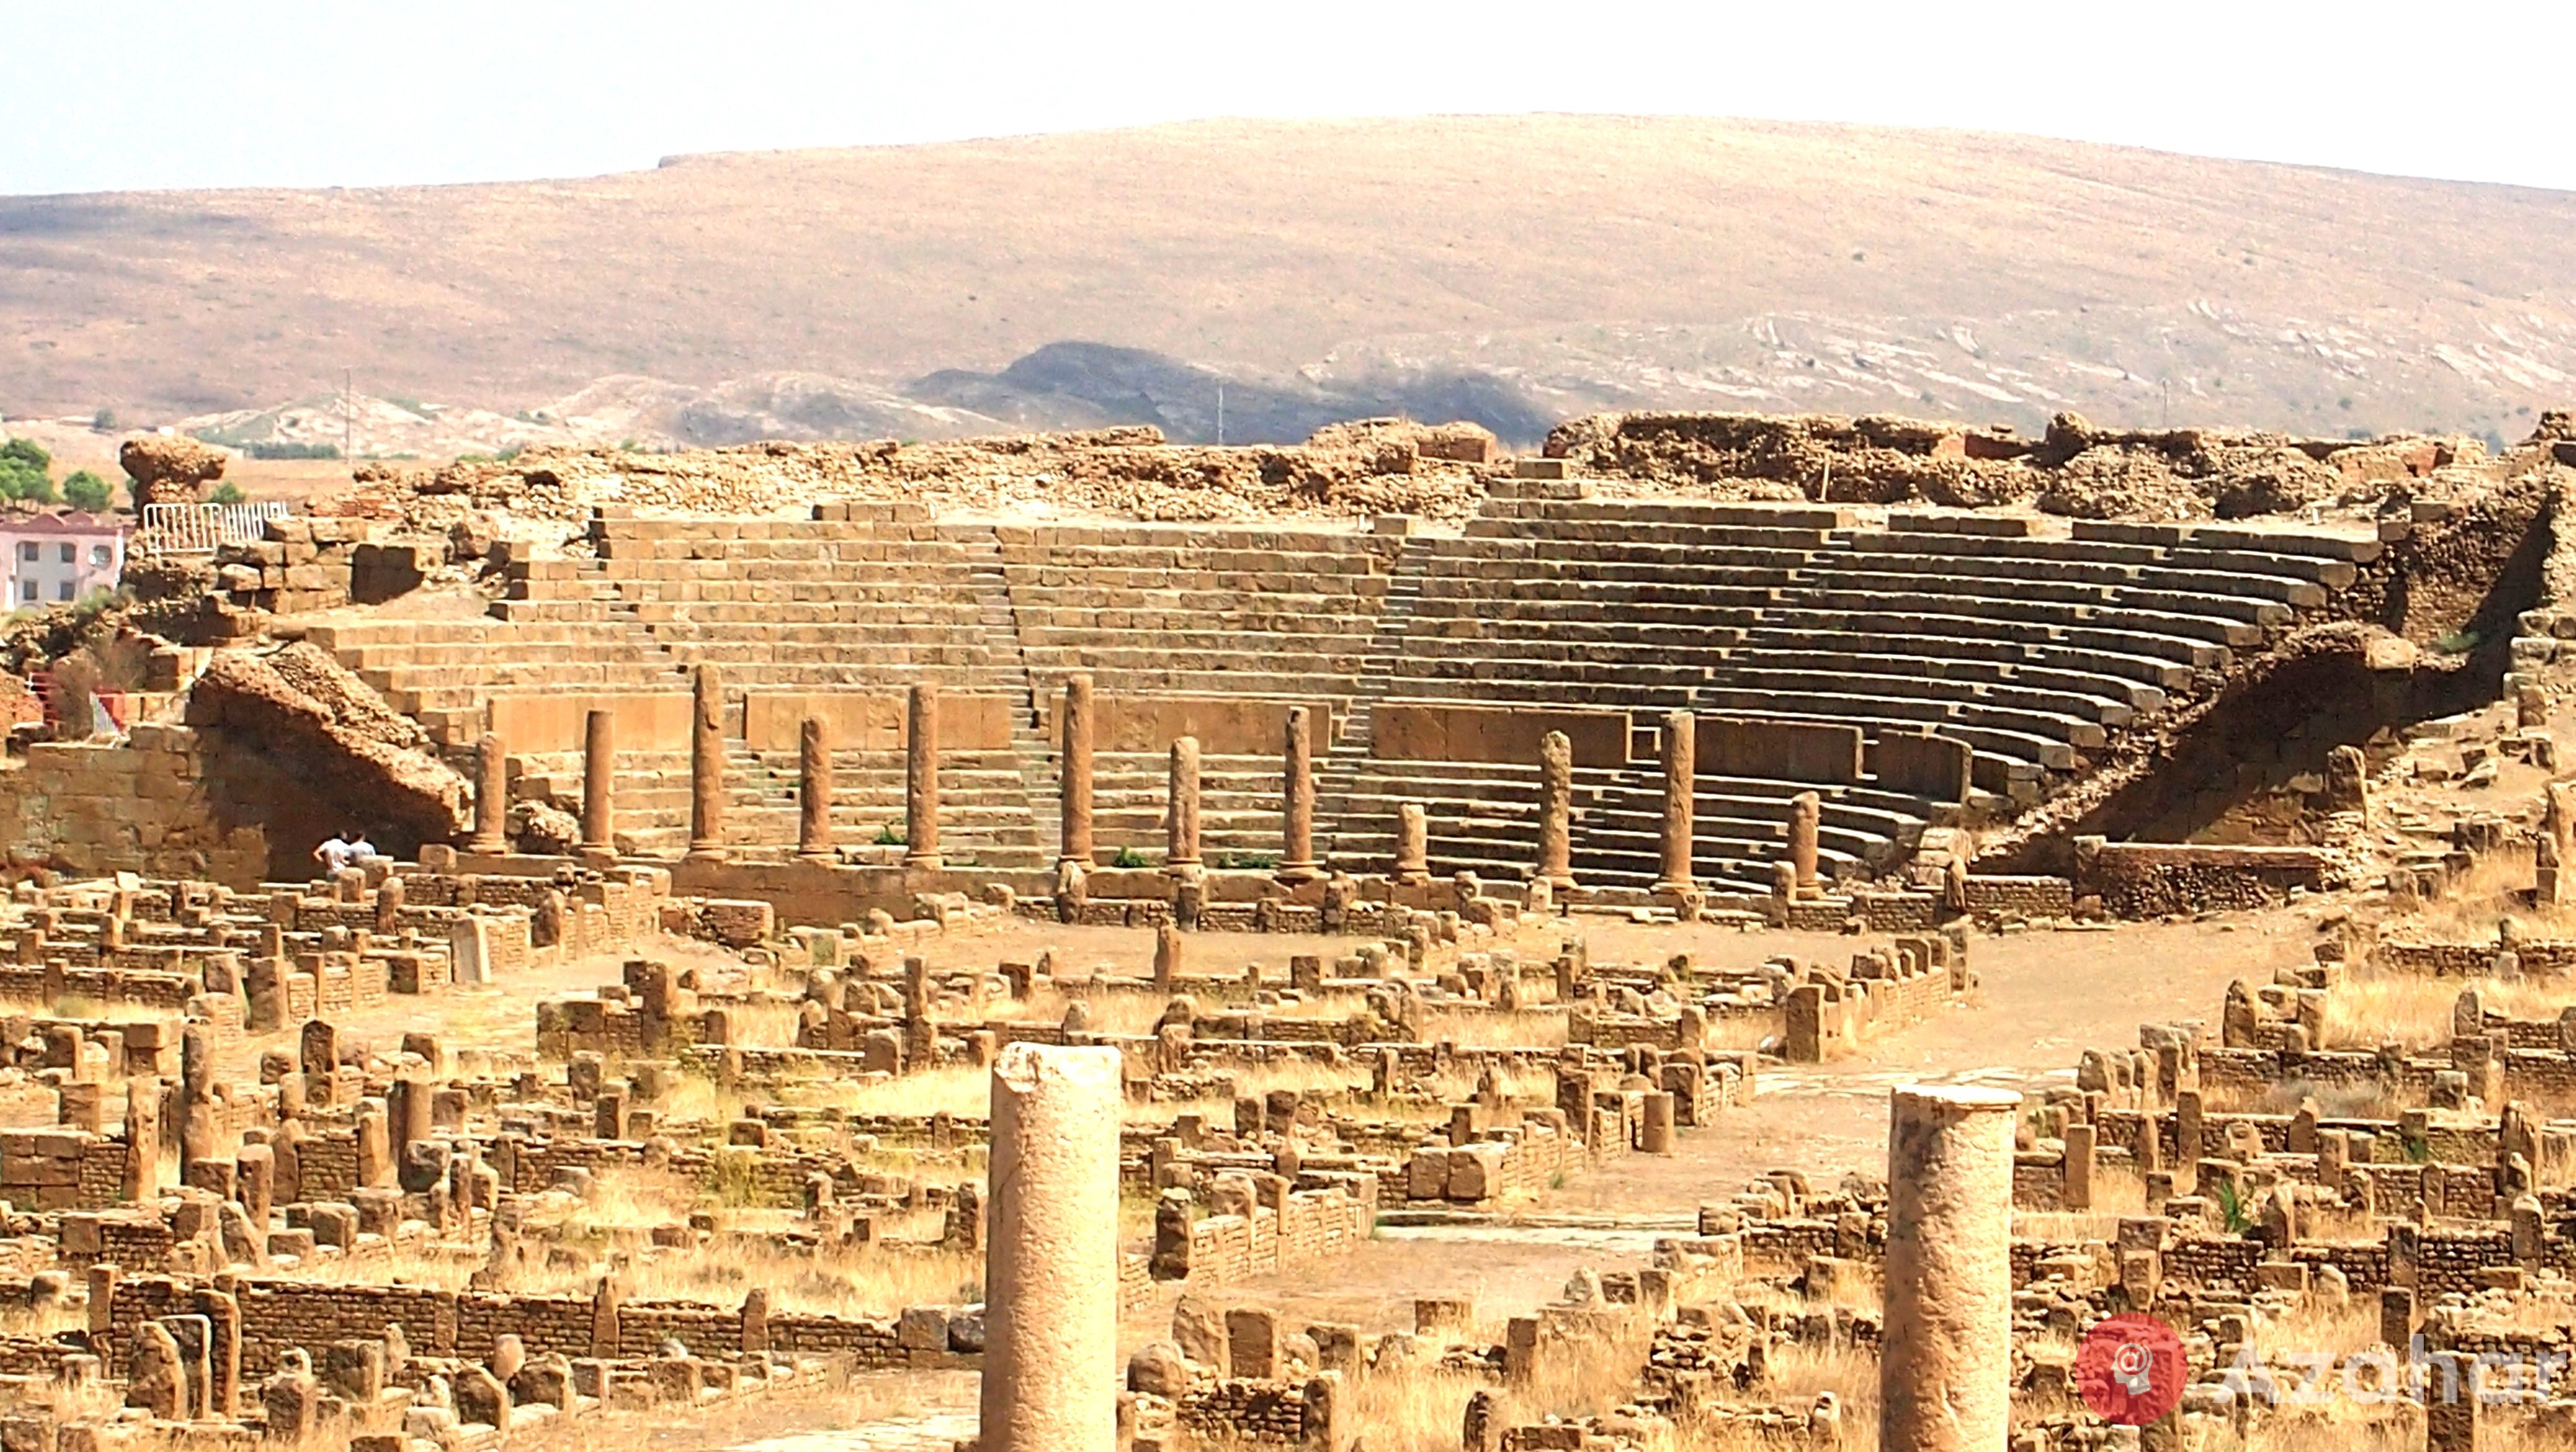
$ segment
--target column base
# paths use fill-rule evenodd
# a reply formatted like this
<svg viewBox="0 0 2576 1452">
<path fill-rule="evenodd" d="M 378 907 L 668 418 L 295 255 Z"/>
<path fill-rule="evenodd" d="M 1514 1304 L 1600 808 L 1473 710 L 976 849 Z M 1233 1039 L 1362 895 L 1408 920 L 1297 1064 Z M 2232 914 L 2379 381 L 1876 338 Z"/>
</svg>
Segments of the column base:
<svg viewBox="0 0 2576 1452">
<path fill-rule="evenodd" d="M 944 858 L 935 852 L 916 855 L 907 855 L 901 863 L 907 870 L 933 871 L 944 870 Z"/>
<path fill-rule="evenodd" d="M 800 851 L 795 858 L 797 862 L 810 865 L 827 866 L 837 865 L 838 859 L 837 854 L 829 851 Z"/>
<path fill-rule="evenodd" d="M 1696 921 L 1704 900 L 1701 891 L 1695 883 L 1666 881 L 1654 884 L 1649 890 L 1651 898 L 1659 904 L 1670 906 L 1682 921 Z"/>
<path fill-rule="evenodd" d="M 696 863 L 722 863 L 730 860 L 729 850 L 719 846 L 710 845 L 702 846 L 693 844 L 685 854 L 684 861 Z"/>
<path fill-rule="evenodd" d="M 575 851 L 576 858 L 586 866 L 600 868 L 615 867 L 619 856 L 612 847 L 584 844 Z"/>
<path fill-rule="evenodd" d="M 461 850 L 468 853 L 480 856 L 491 856 L 506 855 L 510 849 L 506 838 L 487 841 L 480 839 L 470 839 Z"/>
<path fill-rule="evenodd" d="M 1322 880 L 1326 875 L 1321 863 L 1310 861 L 1282 864 L 1274 870 L 1274 879 L 1280 882 L 1292 884 Z"/>
</svg>

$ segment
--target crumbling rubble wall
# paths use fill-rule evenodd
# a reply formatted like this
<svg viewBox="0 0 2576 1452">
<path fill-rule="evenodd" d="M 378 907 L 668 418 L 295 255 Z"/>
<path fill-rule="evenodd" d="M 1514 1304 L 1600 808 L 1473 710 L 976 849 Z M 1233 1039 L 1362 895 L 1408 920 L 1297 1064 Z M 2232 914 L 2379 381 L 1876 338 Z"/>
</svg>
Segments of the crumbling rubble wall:
<svg viewBox="0 0 2576 1452">
<path fill-rule="evenodd" d="M 2374 498 L 2468 458 L 2484 457 L 2476 441 L 2404 435 L 2369 441 L 2306 439 L 2267 432 L 2211 429 L 2107 430 L 2068 412 L 2055 417 L 2042 439 L 2025 438 L 2006 426 L 1985 428 L 1888 416 L 1614 413 L 1574 419 L 1551 431 L 1544 452 L 1583 472 L 1731 498 L 1882 504 L 1919 501 L 1955 507 L 2027 504 L 2047 513 L 2094 519 L 2190 520 L 2290 513 L 2312 504 Z"/>
</svg>

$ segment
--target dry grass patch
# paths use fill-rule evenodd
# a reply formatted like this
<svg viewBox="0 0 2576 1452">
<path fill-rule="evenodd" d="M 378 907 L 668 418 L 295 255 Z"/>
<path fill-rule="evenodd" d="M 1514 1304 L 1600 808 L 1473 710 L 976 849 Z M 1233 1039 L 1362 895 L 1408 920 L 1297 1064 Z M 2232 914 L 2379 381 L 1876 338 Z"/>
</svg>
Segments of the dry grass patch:
<svg viewBox="0 0 2576 1452">
<path fill-rule="evenodd" d="M 2147 1214 L 2143 1177 L 2097 1163 L 2092 1186 L 2093 1206 L 2083 1211 L 2014 1211 L 2012 1232 L 2015 1238 L 2064 1245 L 2093 1240 L 2116 1241 L 2119 1219 Z"/>
<path fill-rule="evenodd" d="M 982 1120 L 990 1115 L 990 1070 L 970 1065 L 944 1065 L 917 1072 L 890 1076 L 830 1081 L 821 1091 L 820 1099 L 854 1113 L 916 1117 L 925 1117 L 943 1112 L 959 1118 Z"/>
<path fill-rule="evenodd" d="M 2576 978 L 2466 979 L 2370 974 L 2352 976 L 2327 995 L 2321 1049 L 2368 1050 L 2393 1041 L 2418 1052 L 2446 1045 L 2452 1037 L 2453 1011 L 2462 992 L 2475 989 L 2485 1010 L 2525 1020 L 2555 1020 L 2565 1008 L 2576 1005 Z"/>
<path fill-rule="evenodd" d="M 1422 1015 L 1419 1040 L 1428 1044 L 1451 1043 L 1463 1048 L 1517 1048 L 1562 1047 L 1567 1043 L 1567 1013 L 1563 1010 L 1532 1009 L 1514 1012 L 1429 1009 Z"/>
<path fill-rule="evenodd" d="M 1005 999 L 994 1002 L 986 1015 L 987 1021 L 1055 1025 L 1061 1025 L 1070 1006 L 1077 1002 L 1084 1004 L 1089 1033 L 1141 1037 L 1152 1035 L 1170 999 L 1147 991 L 1111 990 L 1093 994 L 1064 992 L 1049 981 L 1034 985 L 1029 999 L 1017 1001 Z"/>
</svg>

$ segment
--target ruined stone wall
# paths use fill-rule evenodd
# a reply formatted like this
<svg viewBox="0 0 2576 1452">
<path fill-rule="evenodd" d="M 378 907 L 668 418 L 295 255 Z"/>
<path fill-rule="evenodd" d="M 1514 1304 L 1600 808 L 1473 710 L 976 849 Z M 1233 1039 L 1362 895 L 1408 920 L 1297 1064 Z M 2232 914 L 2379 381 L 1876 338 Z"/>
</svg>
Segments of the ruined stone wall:
<svg viewBox="0 0 2576 1452">
<path fill-rule="evenodd" d="M 2076 895 L 2100 897 L 2103 909 L 2113 917 L 2132 919 L 2210 910 L 2243 910 L 2278 905 L 2293 888 L 2315 893 L 2340 883 L 2335 861 L 2326 851 L 2294 847 L 2181 846 L 2156 843 L 2106 843 L 2087 838 L 2076 842 Z"/>
<path fill-rule="evenodd" d="M 194 732 L 180 727 L 137 725 L 125 745 L 45 742 L 31 744 L 23 767 L 0 770 L 0 822 L 8 823 L 17 854 L 73 875 L 99 876 L 126 871 L 157 877 L 211 880 L 244 887 L 255 885 L 267 871 L 270 846 L 258 825 L 226 822 Z"/>
</svg>

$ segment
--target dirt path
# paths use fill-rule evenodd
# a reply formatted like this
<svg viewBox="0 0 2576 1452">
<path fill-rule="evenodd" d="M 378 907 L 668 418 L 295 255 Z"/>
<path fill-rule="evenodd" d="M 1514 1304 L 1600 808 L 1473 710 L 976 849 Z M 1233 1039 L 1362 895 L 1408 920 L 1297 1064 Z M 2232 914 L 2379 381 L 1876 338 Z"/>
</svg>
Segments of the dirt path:
<svg viewBox="0 0 2576 1452">
<path fill-rule="evenodd" d="M 1977 940 L 1971 956 L 1981 987 L 1975 1001 L 1868 1044 L 1849 1058 L 1765 1074 L 1755 1106 L 1683 1135 L 1673 1157 L 1632 1156 L 1535 1198 L 1520 1218 L 1557 1224 L 1391 1230 L 1330 1266 L 1229 1286 L 1226 1296 L 1271 1303 L 1308 1320 L 1349 1320 L 1375 1330 L 1407 1328 L 1414 1295 L 1471 1295 L 1489 1320 L 1553 1297 L 1577 1267 L 1607 1269 L 1644 1263 L 1655 1233 L 1683 1233 L 1702 1201 L 1722 1200 L 1770 1167 L 1796 1167 L 1829 1184 L 1847 1170 L 1884 1167 L 1887 1092 L 1908 1082 L 1975 1082 L 2029 1090 L 2069 1081 L 2082 1048 L 2134 1044 L 2140 1021 L 2214 1019 L 2229 979 L 2268 982 L 2277 967 L 2309 960 L 2309 925 L 2304 915 L 2277 913 L 2194 924 L 2125 926 L 2117 933 L 2043 932 Z M 1786 952 L 1808 959 L 1851 954 L 1856 940 L 1834 936 L 1704 931 L 1686 944 L 1668 927 L 1646 933 L 1616 924 L 1590 933 L 1595 962 L 1667 955 L 1686 947 L 1709 961 L 1735 964 Z"/>
</svg>

